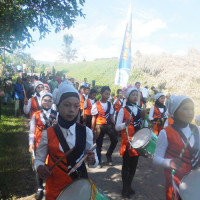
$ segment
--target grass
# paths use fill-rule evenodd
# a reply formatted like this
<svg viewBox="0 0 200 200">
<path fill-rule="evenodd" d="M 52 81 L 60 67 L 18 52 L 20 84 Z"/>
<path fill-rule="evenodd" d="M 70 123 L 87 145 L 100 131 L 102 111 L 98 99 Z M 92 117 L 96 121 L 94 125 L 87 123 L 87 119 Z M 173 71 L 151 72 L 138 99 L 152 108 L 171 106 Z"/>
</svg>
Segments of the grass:
<svg viewBox="0 0 200 200">
<path fill-rule="evenodd" d="M 23 183 L 23 181 L 26 177 L 27 173 L 30 173 L 29 155 L 28 150 L 28 136 L 26 126 L 27 128 L 27 123 L 23 116 L 18 118 L 14 117 L 14 105 L 5 105 L 7 106 L 2 105 L 2 118 L 0 122 L 0 199 L 14 199 L 19 196 L 23 195 L 23 191 L 26 186 L 27 182 Z"/>
</svg>

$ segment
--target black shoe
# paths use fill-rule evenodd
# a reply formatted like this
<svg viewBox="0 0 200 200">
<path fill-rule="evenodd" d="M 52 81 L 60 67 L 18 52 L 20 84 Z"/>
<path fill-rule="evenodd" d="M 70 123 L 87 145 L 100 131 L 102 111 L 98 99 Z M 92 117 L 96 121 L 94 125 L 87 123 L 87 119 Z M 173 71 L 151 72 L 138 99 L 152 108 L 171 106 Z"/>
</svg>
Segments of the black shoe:
<svg viewBox="0 0 200 200">
<path fill-rule="evenodd" d="M 35 199 L 38 200 L 42 200 L 42 199 L 44 195 L 43 189 L 38 189 L 35 195 Z"/>
<path fill-rule="evenodd" d="M 130 187 L 128 189 L 129 194 L 131 194 L 135 195 L 135 190 Z"/>
<path fill-rule="evenodd" d="M 112 159 L 111 155 L 107 154 L 106 153 L 107 162 L 108 164 L 112 164 Z"/>
<path fill-rule="evenodd" d="M 128 199 L 130 199 L 130 195 L 127 190 L 122 189 L 122 197 Z"/>
</svg>

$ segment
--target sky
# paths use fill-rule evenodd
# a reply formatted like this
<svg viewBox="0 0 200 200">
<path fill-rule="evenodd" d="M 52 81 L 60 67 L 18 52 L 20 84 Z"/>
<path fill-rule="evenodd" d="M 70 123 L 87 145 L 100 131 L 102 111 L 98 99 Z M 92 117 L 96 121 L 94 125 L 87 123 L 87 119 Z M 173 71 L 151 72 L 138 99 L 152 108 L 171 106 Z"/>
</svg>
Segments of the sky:
<svg viewBox="0 0 200 200">
<path fill-rule="evenodd" d="M 77 61 L 82 61 L 84 58 L 88 61 L 100 58 L 104 58 L 119 57 L 121 51 L 128 14 L 130 0 L 84 0 L 86 1 L 83 7 L 83 13 L 86 14 L 85 18 L 78 17 L 76 22 L 72 28 L 64 30 L 57 34 L 53 31 L 43 39 L 39 41 L 39 36 L 37 32 L 33 32 L 33 38 L 37 41 L 24 51 L 31 54 L 34 59 L 39 60 L 53 62 L 58 61 L 63 50 L 63 36 L 69 33 L 73 35 L 74 39 L 72 46 L 73 48 L 77 49 L 78 56 Z M 161 54 L 164 52 L 169 54 L 182 55 L 186 55 L 188 51 L 192 48 L 200 49 L 200 25 L 199 27 L 200 16 L 199 12 L 200 4 L 200 0 L 132 0 L 132 56 L 138 50 L 143 54 Z"/>
</svg>

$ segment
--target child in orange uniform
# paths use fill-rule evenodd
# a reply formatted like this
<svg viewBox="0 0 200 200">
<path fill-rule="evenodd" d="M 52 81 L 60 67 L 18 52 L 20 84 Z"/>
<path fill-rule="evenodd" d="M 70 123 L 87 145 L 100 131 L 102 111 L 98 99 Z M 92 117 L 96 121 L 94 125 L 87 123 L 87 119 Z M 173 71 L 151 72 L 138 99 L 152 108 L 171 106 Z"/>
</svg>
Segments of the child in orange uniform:
<svg viewBox="0 0 200 200">
<path fill-rule="evenodd" d="M 169 100 L 168 112 L 174 118 L 174 123 L 161 131 L 159 135 L 154 156 L 154 163 L 161 166 L 165 168 L 166 188 L 166 200 L 171 200 L 173 195 L 175 200 L 179 200 L 180 199 L 179 195 L 172 185 L 171 173 L 173 169 L 175 170 L 174 177 L 175 185 L 179 186 L 181 179 L 193 169 L 199 167 L 200 149 L 200 128 L 190 123 L 193 121 L 194 113 L 194 105 L 193 101 L 189 97 L 181 95 L 178 96 L 172 95 Z"/>
</svg>

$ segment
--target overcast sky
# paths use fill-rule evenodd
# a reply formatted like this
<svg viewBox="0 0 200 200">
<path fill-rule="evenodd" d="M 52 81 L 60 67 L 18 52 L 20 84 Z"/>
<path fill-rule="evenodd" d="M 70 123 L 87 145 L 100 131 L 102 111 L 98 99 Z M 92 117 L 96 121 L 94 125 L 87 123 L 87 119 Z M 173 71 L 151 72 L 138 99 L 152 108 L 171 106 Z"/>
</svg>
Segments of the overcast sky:
<svg viewBox="0 0 200 200">
<path fill-rule="evenodd" d="M 199 27 L 200 15 L 199 11 L 200 5 L 200 0 L 133 0 L 132 2 L 133 27 L 132 42 L 132 52 L 133 54 L 138 50 L 146 54 L 160 54 L 164 52 L 172 54 L 184 55 L 191 47 L 200 50 L 200 25 Z M 63 35 L 67 33 L 73 34 L 74 38 L 73 47 L 77 49 L 79 60 L 83 60 L 84 56 L 88 60 L 92 60 L 96 58 L 100 58 L 119 57 L 122 45 L 127 20 L 127 16 L 130 0 L 87 0 L 82 10 L 86 15 L 85 19 L 83 18 L 78 18 L 73 28 L 69 30 L 65 30 L 57 34 L 53 32 L 48 35 L 45 39 L 38 41 L 38 36 L 35 32 L 33 36 L 36 42 L 30 49 L 26 49 L 26 53 L 31 53 L 32 57 L 37 60 L 49 61 L 53 62 L 59 59 L 59 55 L 62 50 L 63 39 Z"/>
</svg>

